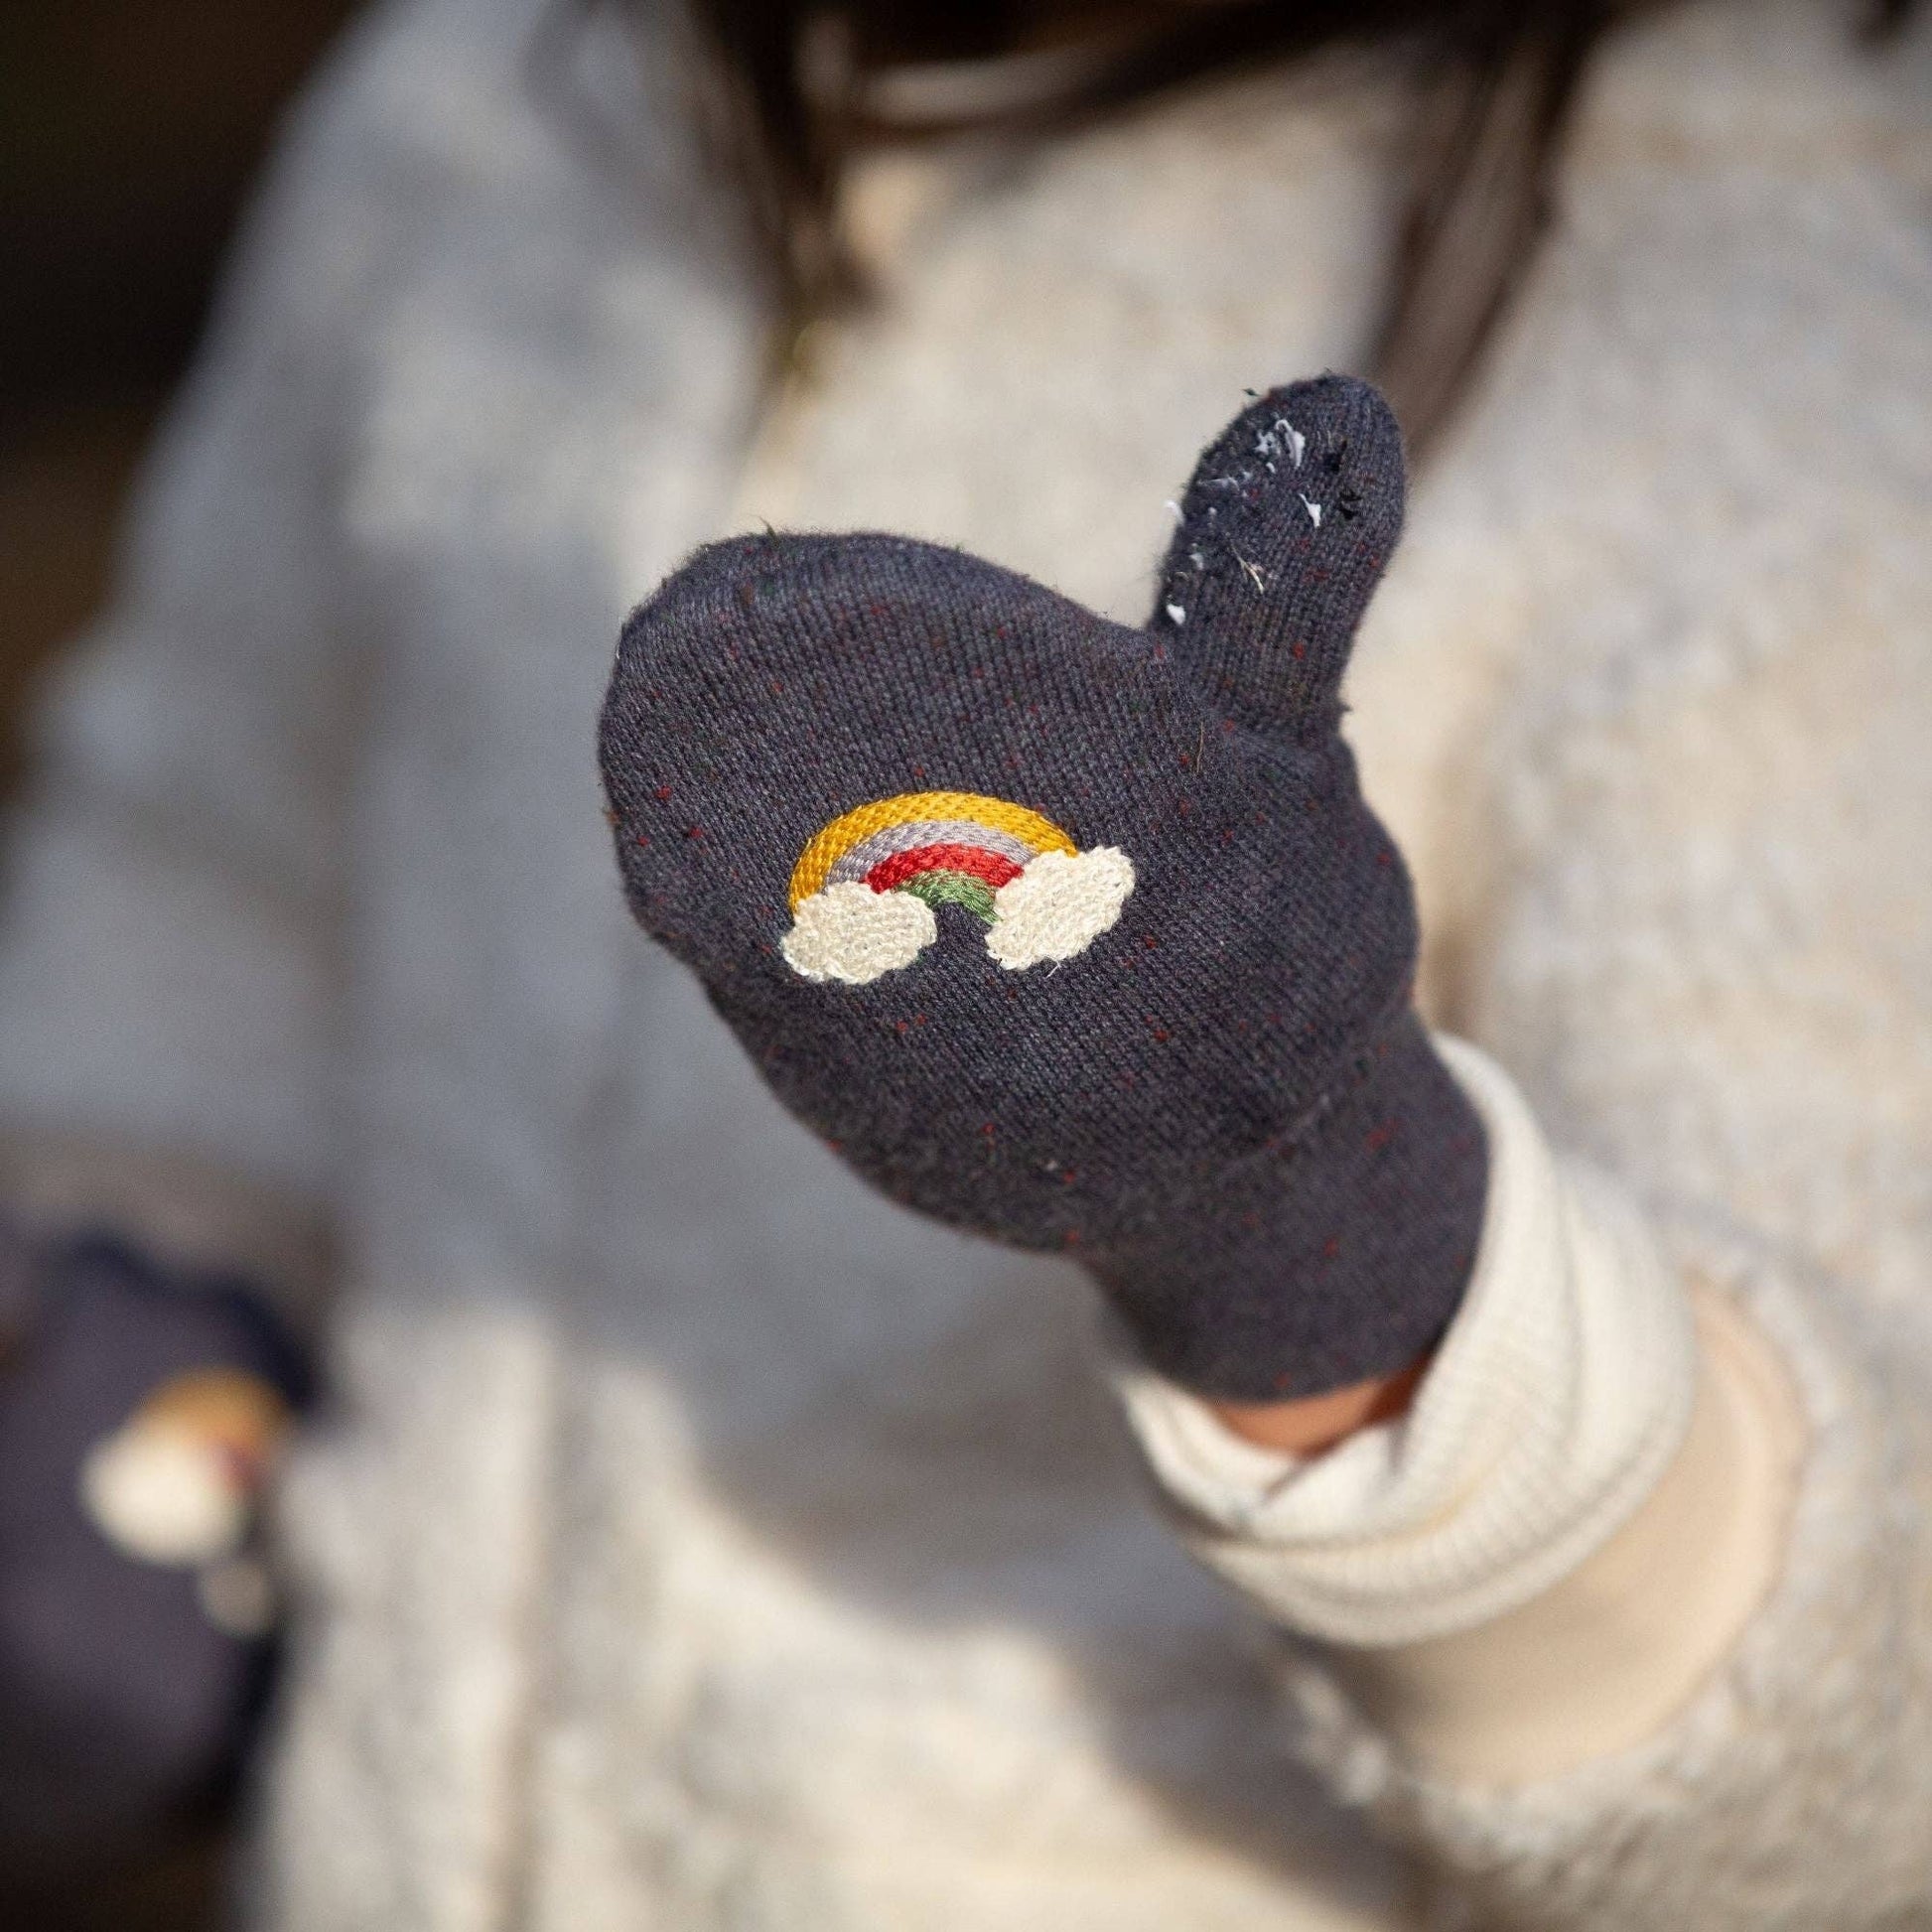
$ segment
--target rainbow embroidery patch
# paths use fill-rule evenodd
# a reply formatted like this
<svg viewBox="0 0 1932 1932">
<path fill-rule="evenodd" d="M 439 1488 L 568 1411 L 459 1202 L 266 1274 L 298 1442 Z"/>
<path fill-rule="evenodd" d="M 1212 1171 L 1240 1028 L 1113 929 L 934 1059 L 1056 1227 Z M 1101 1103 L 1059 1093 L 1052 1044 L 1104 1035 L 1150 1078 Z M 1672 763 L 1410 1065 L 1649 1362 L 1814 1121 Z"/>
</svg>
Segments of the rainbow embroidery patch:
<svg viewBox="0 0 1932 1932">
<path fill-rule="evenodd" d="M 935 791 L 896 795 L 860 806 L 830 821 L 806 844 L 787 887 L 793 923 L 780 945 L 785 961 L 807 980 L 863 984 L 911 963 L 937 936 L 937 906 L 959 904 L 984 924 L 988 954 L 1010 971 L 1073 957 L 1116 922 L 1136 880 L 1128 855 L 1110 846 L 1080 851 L 1064 830 L 1035 811 L 995 797 L 963 792 Z"/>
</svg>

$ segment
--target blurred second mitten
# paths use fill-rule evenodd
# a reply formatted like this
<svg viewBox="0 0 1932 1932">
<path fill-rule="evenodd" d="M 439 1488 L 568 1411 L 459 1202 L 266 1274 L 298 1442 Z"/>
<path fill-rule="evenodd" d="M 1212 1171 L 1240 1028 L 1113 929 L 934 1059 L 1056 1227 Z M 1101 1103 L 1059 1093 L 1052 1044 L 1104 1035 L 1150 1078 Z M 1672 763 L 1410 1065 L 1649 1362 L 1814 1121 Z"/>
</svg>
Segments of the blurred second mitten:
<svg viewBox="0 0 1932 1932">
<path fill-rule="evenodd" d="M 0 1363 L 0 1863 L 11 1876 L 90 1870 L 164 1844 L 229 1781 L 255 1731 L 267 1686 L 275 1607 L 259 1545 L 257 1500 L 309 1385 L 297 1347 L 263 1301 L 237 1283 L 180 1277 L 113 1238 L 89 1236 L 30 1242 L 0 1228 L 15 1289 L 11 1343 Z"/>
<path fill-rule="evenodd" d="M 1148 626 L 1113 624 L 1033 581 L 963 553 L 892 535 L 760 535 L 704 548 L 626 621 L 604 714 L 601 755 L 627 899 L 641 925 L 690 965 L 783 1102 L 895 1199 L 996 1239 L 1071 1255 L 1098 1277 L 1156 1368 L 1206 1395 L 1253 1401 L 1317 1392 L 1407 1366 L 1449 1323 L 1474 1257 L 1486 1178 L 1482 1130 L 1412 1011 L 1415 904 L 1399 854 L 1360 796 L 1337 694 L 1356 625 L 1401 529 L 1405 487 L 1400 433 L 1369 385 L 1330 375 L 1262 396 L 1206 451 L 1190 483 Z"/>
</svg>

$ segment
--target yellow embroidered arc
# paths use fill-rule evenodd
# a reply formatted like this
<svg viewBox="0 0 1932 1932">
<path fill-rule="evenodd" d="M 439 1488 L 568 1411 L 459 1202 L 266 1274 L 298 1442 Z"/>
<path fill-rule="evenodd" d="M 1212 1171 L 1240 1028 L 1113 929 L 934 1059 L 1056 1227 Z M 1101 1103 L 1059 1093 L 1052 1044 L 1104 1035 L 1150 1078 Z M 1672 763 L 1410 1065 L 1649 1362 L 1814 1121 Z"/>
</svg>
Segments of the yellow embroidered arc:
<svg viewBox="0 0 1932 1932">
<path fill-rule="evenodd" d="M 1017 838 L 1036 853 L 1054 851 L 1076 856 L 1078 848 L 1064 831 L 1043 815 L 1008 801 L 986 795 L 951 791 L 931 791 L 894 796 L 862 805 L 827 823 L 805 846 L 790 877 L 787 894 L 792 910 L 820 890 L 837 861 L 862 840 L 895 826 L 925 821 L 971 821 Z"/>
</svg>

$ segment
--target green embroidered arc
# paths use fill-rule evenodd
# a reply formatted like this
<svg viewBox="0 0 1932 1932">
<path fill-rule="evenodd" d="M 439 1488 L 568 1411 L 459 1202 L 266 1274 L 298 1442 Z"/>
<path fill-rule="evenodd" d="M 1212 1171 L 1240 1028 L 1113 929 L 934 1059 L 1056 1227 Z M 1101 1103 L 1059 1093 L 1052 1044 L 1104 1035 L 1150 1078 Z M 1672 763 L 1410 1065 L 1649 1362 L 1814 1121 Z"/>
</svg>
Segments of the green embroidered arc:
<svg viewBox="0 0 1932 1932">
<path fill-rule="evenodd" d="M 899 883 L 895 889 L 917 897 L 935 909 L 945 903 L 960 904 L 990 926 L 995 916 L 993 890 L 985 881 L 961 872 L 946 870 L 934 870 L 920 873 Z"/>
</svg>

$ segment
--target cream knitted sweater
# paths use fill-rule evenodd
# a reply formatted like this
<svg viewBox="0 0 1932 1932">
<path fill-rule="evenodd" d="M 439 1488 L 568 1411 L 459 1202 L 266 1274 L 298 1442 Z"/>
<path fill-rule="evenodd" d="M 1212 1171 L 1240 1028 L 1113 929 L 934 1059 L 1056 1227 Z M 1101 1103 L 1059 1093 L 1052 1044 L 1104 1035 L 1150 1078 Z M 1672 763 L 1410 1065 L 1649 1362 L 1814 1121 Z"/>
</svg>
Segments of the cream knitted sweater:
<svg viewBox="0 0 1932 1932">
<path fill-rule="evenodd" d="M 1090 1353 L 1082 1283 L 913 1221 L 871 1197 L 773 1106 L 690 982 L 627 924 L 597 816 L 591 725 L 619 615 L 693 543 L 742 519 L 884 524 L 956 540 L 1138 617 L 1174 483 L 1247 386 L 1357 357 L 1383 247 L 1398 98 L 1372 69 L 1216 87 L 1034 155 L 963 153 L 879 168 L 861 201 L 887 293 L 873 317 L 824 343 L 813 381 L 757 419 L 758 317 L 683 137 L 676 35 L 636 57 L 603 32 L 537 61 L 541 0 L 401 0 L 364 23 L 293 122 L 207 356 L 148 480 L 118 605 L 52 704 L 39 785 L 16 828 L 0 956 L 0 1113 L 15 1129 L 170 1145 L 333 1204 L 349 1252 L 337 1424 L 286 1498 L 306 1608 L 256 1839 L 254 1917 L 286 1932 L 984 1927 L 1194 1932 L 1459 1922 L 1569 1929 L 1897 1925 L 1932 1911 L 1932 642 L 1929 39 L 1867 61 L 1825 7 L 1702 4 L 1622 40 L 1591 89 L 1558 237 L 1455 438 L 1425 478 L 1352 685 L 1365 776 L 1420 876 L 1433 1011 L 1510 1069 L 1550 1140 L 1619 1177 L 1676 1271 L 1766 1336 L 1800 1393 L 1808 1441 L 1775 1587 L 1710 1680 L 1626 1748 L 1508 1788 L 1449 1774 L 1316 1649 L 1282 1648 L 1150 1512 Z M 1361 1809 L 1424 1852 L 1420 1866 L 1381 1848 Z"/>
</svg>

